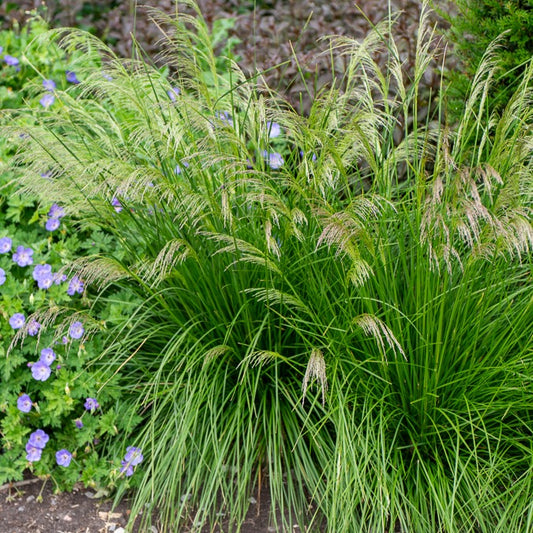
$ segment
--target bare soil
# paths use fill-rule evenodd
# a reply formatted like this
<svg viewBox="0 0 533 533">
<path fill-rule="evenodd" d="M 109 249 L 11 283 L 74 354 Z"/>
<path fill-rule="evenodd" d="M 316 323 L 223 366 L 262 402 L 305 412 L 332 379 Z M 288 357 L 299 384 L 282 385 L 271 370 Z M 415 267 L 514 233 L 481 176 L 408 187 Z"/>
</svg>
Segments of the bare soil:
<svg viewBox="0 0 533 533">
<path fill-rule="evenodd" d="M 130 516 L 128 500 L 124 499 L 116 509 L 112 510 L 112 500 L 94 499 L 94 492 L 80 485 L 76 486 L 72 492 L 55 494 L 51 482 L 39 479 L 29 479 L 22 481 L 0 487 L 0 533 L 105 533 L 112 532 L 121 533 L 120 528 L 125 526 Z"/>
<path fill-rule="evenodd" d="M 95 492 L 78 483 L 72 492 L 54 493 L 51 481 L 33 478 L 0 486 L 0 533 L 159 533 L 156 519 L 153 528 L 142 532 L 137 522 L 132 528 L 126 528 L 130 515 L 130 499 L 124 498 L 117 507 L 113 509 L 113 499 L 97 498 Z M 270 523 L 270 499 L 263 489 L 262 495 L 256 494 L 251 500 L 250 509 L 241 529 L 241 533 L 275 533 L 280 531 Z M 226 530 L 227 518 L 221 517 L 220 522 L 204 528 L 202 533 L 221 533 Z M 192 527 L 185 527 L 178 533 L 188 533 Z M 302 531 L 295 524 L 291 530 L 295 533 Z"/>
</svg>

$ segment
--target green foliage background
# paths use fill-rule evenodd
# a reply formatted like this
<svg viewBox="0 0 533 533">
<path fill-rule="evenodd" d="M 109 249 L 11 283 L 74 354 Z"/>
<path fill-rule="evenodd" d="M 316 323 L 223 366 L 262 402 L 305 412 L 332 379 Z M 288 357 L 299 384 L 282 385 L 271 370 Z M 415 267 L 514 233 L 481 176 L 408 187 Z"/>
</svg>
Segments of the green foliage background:
<svg viewBox="0 0 533 533">
<path fill-rule="evenodd" d="M 434 3 L 435 7 L 444 18 L 448 20 L 450 27 L 447 35 L 454 44 L 454 51 L 462 61 L 461 68 L 448 74 L 452 80 L 451 93 L 455 105 L 454 113 L 461 113 L 461 104 L 468 93 L 470 85 L 483 57 L 493 42 L 498 39 L 498 59 L 499 67 L 495 73 L 495 81 L 492 85 L 489 97 L 490 108 L 503 108 L 513 93 L 528 63 L 533 58 L 533 2 L 529 0 L 452 0 L 459 12 L 455 15 L 450 15 L 447 9 L 440 9 L 438 4 Z"/>
</svg>

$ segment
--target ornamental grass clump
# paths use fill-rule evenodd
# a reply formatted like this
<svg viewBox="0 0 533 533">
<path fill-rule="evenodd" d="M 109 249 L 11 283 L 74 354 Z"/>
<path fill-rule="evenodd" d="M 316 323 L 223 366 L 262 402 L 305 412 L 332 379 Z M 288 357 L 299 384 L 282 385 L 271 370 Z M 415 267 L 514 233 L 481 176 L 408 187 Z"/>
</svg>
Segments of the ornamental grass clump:
<svg viewBox="0 0 533 533">
<path fill-rule="evenodd" d="M 100 54 L 105 71 L 81 71 L 80 95 L 56 91 L 56 102 L 22 138 L 18 163 L 25 188 L 48 202 L 59 201 L 80 217 L 80 227 L 97 224 L 117 237 L 118 250 L 80 257 L 70 267 L 106 301 L 111 287 L 120 287 L 119 297 L 140 302 L 116 327 L 101 328 L 102 352 L 87 364 L 105 367 L 121 381 L 123 407 L 143 421 L 123 434 L 124 442 L 144 458 L 132 477 L 138 484 L 133 512 L 147 526 L 155 509 L 163 532 L 222 523 L 238 531 L 253 498 L 269 490 L 274 526 L 340 531 L 467 532 L 528 531 L 532 526 L 531 364 L 533 327 L 532 270 L 532 114 L 529 70 L 501 115 L 485 116 L 483 104 L 498 57 L 489 49 L 457 129 L 451 130 L 439 121 L 443 109 L 430 109 L 425 124 L 417 120 L 418 84 L 433 57 L 426 11 L 420 21 L 415 72 L 404 72 L 394 42 L 392 21 L 383 22 L 361 42 L 343 38 L 331 40 L 331 53 L 344 55 L 347 65 L 342 85 L 323 88 L 306 117 L 298 115 L 282 98 L 259 91 L 255 80 L 246 79 L 234 62 L 215 57 L 208 27 L 193 2 L 184 2 L 197 13 L 169 19 L 154 13 L 165 34 L 164 57 L 177 74 L 170 80 L 143 60 L 121 61 L 96 39 L 81 32 L 53 33 L 64 45 Z M 386 50 L 388 66 L 382 71 L 372 58 Z M 133 474 L 133 454 L 124 458 L 124 475 Z M 49 168 L 54 178 L 44 181 L 38 175 L 41 168 Z M 394 142 L 397 124 L 405 124 L 400 142 Z"/>
</svg>

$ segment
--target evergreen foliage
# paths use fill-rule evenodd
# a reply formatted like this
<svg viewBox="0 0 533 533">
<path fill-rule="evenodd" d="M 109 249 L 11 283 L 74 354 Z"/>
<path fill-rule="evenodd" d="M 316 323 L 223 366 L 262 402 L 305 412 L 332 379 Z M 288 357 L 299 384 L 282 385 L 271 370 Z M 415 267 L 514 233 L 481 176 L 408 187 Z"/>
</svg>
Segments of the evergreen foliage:
<svg viewBox="0 0 533 533">
<path fill-rule="evenodd" d="M 452 0 L 458 8 L 458 15 L 450 16 L 448 10 L 439 11 L 450 23 L 449 37 L 455 44 L 456 53 L 462 61 L 461 70 L 448 73 L 452 80 L 452 95 L 456 99 L 454 112 L 459 112 L 466 96 L 471 82 L 486 52 L 495 40 L 499 44 L 498 57 L 499 67 L 495 74 L 496 81 L 492 85 L 490 99 L 490 108 L 502 108 L 512 95 L 522 75 L 533 55 L 533 0 Z M 438 10 L 438 4 L 434 4 Z"/>
</svg>

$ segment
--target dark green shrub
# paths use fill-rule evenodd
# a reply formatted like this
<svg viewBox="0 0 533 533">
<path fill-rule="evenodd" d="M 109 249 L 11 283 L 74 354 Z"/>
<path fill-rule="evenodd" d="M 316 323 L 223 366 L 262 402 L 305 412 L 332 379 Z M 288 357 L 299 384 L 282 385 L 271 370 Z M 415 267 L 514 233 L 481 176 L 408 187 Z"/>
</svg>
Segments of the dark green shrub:
<svg viewBox="0 0 533 533">
<path fill-rule="evenodd" d="M 453 0 L 458 12 L 455 16 L 439 9 L 439 4 L 434 5 L 450 23 L 449 37 L 455 44 L 457 53 L 462 62 L 462 67 L 448 74 L 453 82 L 452 111 L 459 112 L 473 78 L 489 45 L 495 40 L 499 38 L 498 61 L 501 69 L 494 82 L 488 103 L 493 108 L 500 108 L 507 103 L 517 84 L 526 64 L 533 56 L 533 0 Z"/>
</svg>

